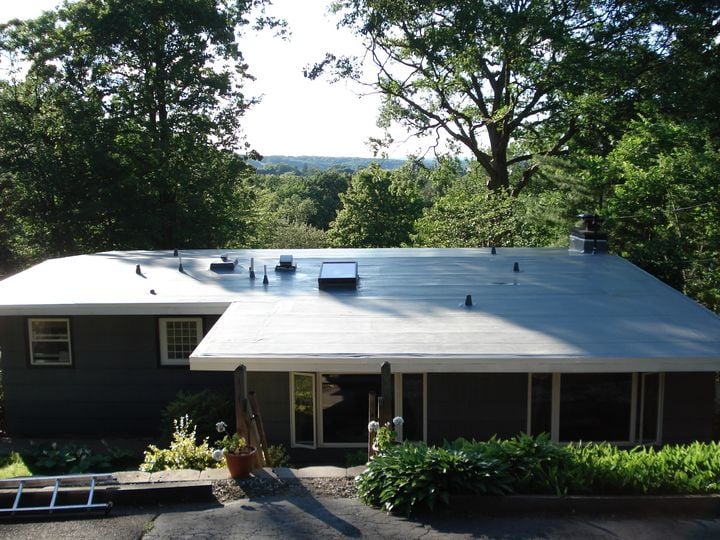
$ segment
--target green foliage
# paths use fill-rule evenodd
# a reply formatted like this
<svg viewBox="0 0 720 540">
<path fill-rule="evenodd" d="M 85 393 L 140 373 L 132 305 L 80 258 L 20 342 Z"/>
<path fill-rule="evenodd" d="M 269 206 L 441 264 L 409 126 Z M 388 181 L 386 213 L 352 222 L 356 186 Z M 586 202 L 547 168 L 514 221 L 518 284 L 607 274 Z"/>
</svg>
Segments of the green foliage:
<svg viewBox="0 0 720 540">
<path fill-rule="evenodd" d="M 103 452 L 93 452 L 89 447 L 71 443 L 60 445 L 53 443 L 33 452 L 28 456 L 28 462 L 33 470 L 45 474 L 78 474 L 96 472 L 105 472 L 112 471 L 114 467 L 121 466 L 130 462 L 136 463 L 133 454 L 125 450 L 112 447 L 104 443 Z"/>
<path fill-rule="evenodd" d="M 414 222 L 419 216 L 424 205 L 420 189 L 414 182 L 414 177 L 401 169 L 390 172 L 381 170 L 378 166 L 374 165 L 356 173 L 347 192 L 341 195 L 343 205 L 330 229 L 329 238 L 335 247 L 399 247 L 409 242 Z"/>
<path fill-rule="evenodd" d="M 477 453 L 454 449 L 429 447 L 424 444 L 406 443 L 390 447 L 372 459 L 368 467 L 357 479 L 358 496 L 366 503 L 382 507 L 386 511 L 407 514 L 420 510 L 432 510 L 439 504 L 449 505 L 451 494 L 502 494 L 510 492 L 510 477 L 507 472 L 507 466 L 497 459 L 486 458 Z"/>
<path fill-rule="evenodd" d="M 281 444 L 276 445 L 269 445 L 267 449 L 267 461 L 266 466 L 276 468 L 285 467 L 289 467 L 290 463 L 286 448 Z"/>
<path fill-rule="evenodd" d="M 674 287 L 697 299 L 713 310 L 720 312 L 720 227 L 720 186 L 716 180 L 720 175 L 720 150 L 708 133 L 688 124 L 682 124 L 655 117 L 632 122 L 628 131 L 605 160 L 605 175 L 610 177 L 614 186 L 607 200 L 607 224 L 614 250 Z"/>
<path fill-rule="evenodd" d="M 378 452 L 382 452 L 395 443 L 396 435 L 395 431 L 388 425 L 379 427 L 375 437 L 375 441 L 377 445 Z"/>
<path fill-rule="evenodd" d="M 365 502 L 391 511 L 408 514 L 415 511 L 431 510 L 439 503 L 449 506 L 453 494 L 479 494 L 526 493 L 564 495 L 577 494 L 609 495 L 614 494 L 695 494 L 720 492 L 720 442 L 665 446 L 660 449 L 641 447 L 622 449 L 607 443 L 596 443 L 561 446 L 552 443 L 546 434 L 535 437 L 520 435 L 507 440 L 492 439 L 482 442 L 459 439 L 440 448 L 410 443 L 388 446 L 368 464 L 368 469 L 357 478 L 358 495 Z"/>
<path fill-rule="evenodd" d="M 213 456 L 213 450 L 209 445 L 207 437 L 198 444 L 196 440 L 196 429 L 189 416 L 185 415 L 174 420 L 174 431 L 169 448 L 159 448 L 154 445 L 149 445 L 148 450 L 144 452 L 144 461 L 138 469 L 145 472 L 155 472 L 164 470 L 185 469 L 203 470 L 207 468 L 216 468 L 222 466 L 222 461 L 216 460 Z"/>
<path fill-rule="evenodd" d="M 174 400 L 168 403 L 161 413 L 162 425 L 162 434 L 169 439 L 176 426 L 176 420 L 186 415 L 193 419 L 198 435 L 201 439 L 206 438 L 212 438 L 217 435 L 216 424 L 220 418 L 230 425 L 235 425 L 233 398 L 230 394 L 225 394 L 209 389 L 205 389 L 199 392 L 191 393 L 180 391 Z"/>
<path fill-rule="evenodd" d="M 0 30 L 0 49 L 13 59 L 10 78 L 0 82 L 0 147 L 0 209 L 0 225 L 10 225 L 0 233 L 0 253 L 7 252 L 17 260 L 114 248 L 170 248 L 191 245 L 226 245 L 239 236 L 244 241 L 249 234 L 249 204 L 253 196 L 242 180 L 250 171 L 241 152 L 248 152 L 238 131 L 238 119 L 254 101 L 245 99 L 241 86 L 248 73 L 238 46 L 236 30 L 253 22 L 247 12 L 266 3 L 262 0 L 244 2 L 187 0 L 180 2 L 84 0 L 69 2 L 33 21 L 13 21 Z M 279 23 L 265 16 L 258 22 L 269 27 Z"/>
<path fill-rule="evenodd" d="M 233 433 L 232 435 L 227 434 L 221 439 L 214 443 L 215 446 L 227 453 L 239 454 L 248 452 L 249 448 L 246 439 L 237 433 Z"/>
<path fill-rule="evenodd" d="M 15 452 L 11 452 L 5 455 L 0 455 L 0 479 L 5 478 L 10 478 L 22 476 L 31 476 L 32 473 L 19 453 Z"/>
<path fill-rule="evenodd" d="M 685 35 L 696 51 L 713 48 L 718 14 L 716 5 L 708 2 L 688 10 L 686 2 L 622 3 L 611 1 L 522 2 L 459 0 L 439 0 L 431 2 L 397 2 L 393 0 L 344 0 L 334 3 L 341 24 L 351 29 L 361 38 L 376 68 L 375 87 L 385 98 L 380 120 L 385 128 L 397 121 L 411 133 L 445 135 L 458 146 L 464 146 L 486 173 L 488 189 L 511 189 L 515 195 L 525 189 L 547 156 L 566 154 L 570 149 L 567 143 L 575 136 L 613 127 L 613 122 L 630 116 L 634 103 L 643 95 L 649 82 L 668 71 L 677 34 Z M 336 77 L 360 77 L 349 59 L 329 56 L 309 72 L 311 77 L 317 76 L 326 65 L 334 63 Z M 717 60 L 716 55 L 709 54 L 705 65 Z M 687 19 L 693 19 L 692 31 L 687 31 Z M 514 177 L 514 169 L 523 169 Z"/>
</svg>

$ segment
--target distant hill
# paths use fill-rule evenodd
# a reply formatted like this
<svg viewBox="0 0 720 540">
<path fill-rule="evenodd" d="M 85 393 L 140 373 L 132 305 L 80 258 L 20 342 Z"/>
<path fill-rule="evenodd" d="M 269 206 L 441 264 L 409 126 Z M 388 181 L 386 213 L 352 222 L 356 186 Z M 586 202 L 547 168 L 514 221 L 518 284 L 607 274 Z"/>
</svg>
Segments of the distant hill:
<svg viewBox="0 0 720 540">
<path fill-rule="evenodd" d="M 396 169 L 402 166 L 407 160 L 395 159 L 382 159 L 347 157 L 307 156 L 286 156 L 276 155 L 274 156 L 264 156 L 262 161 L 250 161 L 249 163 L 257 169 L 259 174 L 281 174 L 289 172 L 300 174 L 311 171 L 324 170 L 334 168 L 352 172 L 365 167 L 373 163 L 378 163 L 381 168 L 389 170 Z"/>
</svg>

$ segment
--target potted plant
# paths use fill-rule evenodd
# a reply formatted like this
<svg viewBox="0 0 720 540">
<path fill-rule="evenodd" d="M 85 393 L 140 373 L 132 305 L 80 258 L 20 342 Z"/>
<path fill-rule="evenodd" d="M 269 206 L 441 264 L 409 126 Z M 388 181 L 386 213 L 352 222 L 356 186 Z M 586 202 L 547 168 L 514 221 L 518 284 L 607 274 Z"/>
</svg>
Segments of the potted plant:
<svg viewBox="0 0 720 540">
<path fill-rule="evenodd" d="M 215 444 L 219 447 L 215 455 L 216 459 L 221 459 L 224 457 L 229 471 L 232 478 L 248 478 L 254 467 L 256 448 L 248 445 L 246 439 L 235 433 L 231 435 L 227 434 Z M 218 422 L 217 427 L 218 432 L 223 433 L 226 429 L 226 424 L 223 422 Z"/>
</svg>

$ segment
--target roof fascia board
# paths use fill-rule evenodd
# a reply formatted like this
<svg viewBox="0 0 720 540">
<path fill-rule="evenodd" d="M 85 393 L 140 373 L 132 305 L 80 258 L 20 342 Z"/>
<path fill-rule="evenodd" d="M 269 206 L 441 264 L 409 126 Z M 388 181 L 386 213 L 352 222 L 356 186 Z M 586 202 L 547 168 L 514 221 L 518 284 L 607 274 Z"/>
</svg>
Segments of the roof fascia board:
<svg viewBox="0 0 720 540">
<path fill-rule="evenodd" d="M 250 371 L 278 372 L 301 371 L 335 373 L 379 373 L 380 365 L 386 361 L 391 363 L 393 373 L 586 373 L 651 372 L 712 372 L 720 370 L 720 358 L 573 358 L 516 358 L 489 358 L 460 356 L 444 357 L 358 356 L 324 358 L 318 357 L 265 357 L 255 358 L 190 356 L 190 369 L 197 371 L 234 371 L 241 363 Z"/>
<path fill-rule="evenodd" d="M 132 304 L 113 303 L 105 304 L 62 304 L 42 305 L 38 304 L 28 305 L 0 306 L 0 316 L 67 315 L 177 315 L 222 315 L 231 302 L 211 303 L 205 303 L 194 301 L 185 303 L 154 303 Z"/>
</svg>

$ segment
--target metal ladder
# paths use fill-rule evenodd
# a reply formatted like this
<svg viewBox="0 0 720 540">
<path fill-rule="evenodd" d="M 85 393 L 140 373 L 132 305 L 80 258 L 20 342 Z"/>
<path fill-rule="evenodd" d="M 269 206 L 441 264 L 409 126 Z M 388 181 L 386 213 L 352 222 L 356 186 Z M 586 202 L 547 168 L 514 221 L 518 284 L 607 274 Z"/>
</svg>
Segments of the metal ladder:
<svg viewBox="0 0 720 540">
<path fill-rule="evenodd" d="M 0 515 L 15 515 L 20 513 L 65 511 L 72 510 L 76 511 L 85 510 L 104 510 L 107 514 L 112 506 L 112 502 L 96 503 L 94 499 L 97 482 L 111 482 L 116 481 L 112 474 L 86 474 L 80 475 L 45 476 L 22 477 L 0 480 L 0 489 L 7 489 L 16 490 L 14 501 L 11 507 L 0 508 Z M 52 493 L 49 504 L 34 506 L 20 506 L 21 501 L 25 488 L 52 488 Z M 83 504 L 58 504 L 58 496 L 61 492 L 61 488 L 69 488 L 73 495 L 77 495 L 85 490 L 77 488 L 87 488 L 87 498 Z M 43 491 L 32 491 L 27 493 L 35 496 Z"/>
</svg>

